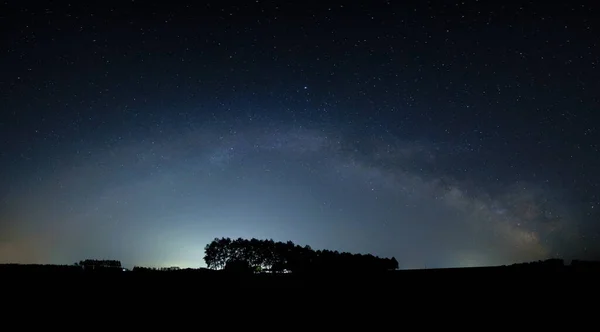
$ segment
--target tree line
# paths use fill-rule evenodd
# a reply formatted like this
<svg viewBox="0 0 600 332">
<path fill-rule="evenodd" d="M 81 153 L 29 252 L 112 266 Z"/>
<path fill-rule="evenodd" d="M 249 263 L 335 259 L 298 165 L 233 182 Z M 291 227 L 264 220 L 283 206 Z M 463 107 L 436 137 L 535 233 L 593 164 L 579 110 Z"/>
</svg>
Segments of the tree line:
<svg viewBox="0 0 600 332">
<path fill-rule="evenodd" d="M 134 266 L 132 270 L 132 271 L 137 272 L 146 272 L 153 271 L 151 272 L 158 271 L 177 271 L 182 270 L 178 267 L 148 267 L 138 266 Z"/>
<path fill-rule="evenodd" d="M 369 254 L 356 254 L 327 250 L 314 250 L 308 245 L 304 246 L 296 245 L 292 241 L 282 242 L 276 242 L 272 239 L 266 240 L 260 240 L 253 238 L 249 240 L 240 238 L 233 240 L 229 238 L 216 238 L 205 246 L 205 254 L 204 259 L 208 268 L 215 269 L 248 269 L 256 271 L 289 272 L 298 273 L 318 271 L 355 271 L 359 270 L 368 271 L 382 271 L 398 269 L 398 261 L 394 258 L 382 258 Z"/>
<path fill-rule="evenodd" d="M 115 269 L 121 269 L 122 267 L 120 260 L 104 260 L 90 259 L 86 259 L 74 264 L 76 266 L 80 267 L 85 270 L 94 270 Z"/>
</svg>

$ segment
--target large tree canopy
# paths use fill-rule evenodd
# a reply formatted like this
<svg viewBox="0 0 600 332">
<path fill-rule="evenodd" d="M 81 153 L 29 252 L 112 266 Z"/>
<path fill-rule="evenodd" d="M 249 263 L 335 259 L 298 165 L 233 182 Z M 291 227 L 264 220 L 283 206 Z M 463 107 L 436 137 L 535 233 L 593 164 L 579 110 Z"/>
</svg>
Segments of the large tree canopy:
<svg viewBox="0 0 600 332">
<path fill-rule="evenodd" d="M 309 246 L 299 246 L 290 241 L 286 242 L 276 242 L 272 240 L 245 239 L 239 238 L 235 240 L 228 238 L 215 238 L 212 242 L 206 245 L 204 259 L 208 268 L 217 269 L 224 269 L 228 263 L 233 262 L 245 261 L 254 269 L 263 269 L 275 272 L 287 271 L 294 272 L 323 271 L 359 270 L 370 271 L 378 271 L 393 270 L 398 268 L 398 263 L 395 258 L 380 258 L 369 254 L 365 255 L 326 250 L 314 250 Z"/>
</svg>

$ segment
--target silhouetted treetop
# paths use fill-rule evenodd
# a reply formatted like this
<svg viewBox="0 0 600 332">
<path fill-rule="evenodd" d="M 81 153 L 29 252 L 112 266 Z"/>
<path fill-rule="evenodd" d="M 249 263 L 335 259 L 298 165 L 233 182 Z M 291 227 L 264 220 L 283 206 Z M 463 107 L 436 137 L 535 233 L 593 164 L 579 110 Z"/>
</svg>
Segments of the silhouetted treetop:
<svg viewBox="0 0 600 332">
<path fill-rule="evenodd" d="M 282 272 L 287 271 L 297 273 L 319 271 L 344 271 L 348 270 L 381 271 L 398 269 L 398 261 L 394 258 L 380 258 L 369 254 L 365 255 L 326 250 L 314 250 L 309 246 L 299 246 L 290 241 L 285 242 L 276 242 L 271 239 L 267 240 L 259 240 L 254 238 L 249 240 L 240 238 L 233 240 L 229 238 L 215 238 L 212 242 L 206 245 L 204 259 L 209 269 L 222 269 L 229 265 L 238 269 L 246 265 L 254 271 L 263 270 L 274 272 Z"/>
</svg>

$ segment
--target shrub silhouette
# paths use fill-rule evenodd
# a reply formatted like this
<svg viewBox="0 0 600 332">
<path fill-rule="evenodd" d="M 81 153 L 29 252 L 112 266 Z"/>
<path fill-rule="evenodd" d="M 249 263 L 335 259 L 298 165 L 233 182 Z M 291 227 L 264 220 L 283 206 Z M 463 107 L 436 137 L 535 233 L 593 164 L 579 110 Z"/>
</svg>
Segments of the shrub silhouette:
<svg viewBox="0 0 600 332">
<path fill-rule="evenodd" d="M 254 270 L 248 261 L 244 260 L 232 259 L 227 262 L 224 269 L 226 271 L 241 274 L 248 274 L 254 272 Z"/>
</svg>

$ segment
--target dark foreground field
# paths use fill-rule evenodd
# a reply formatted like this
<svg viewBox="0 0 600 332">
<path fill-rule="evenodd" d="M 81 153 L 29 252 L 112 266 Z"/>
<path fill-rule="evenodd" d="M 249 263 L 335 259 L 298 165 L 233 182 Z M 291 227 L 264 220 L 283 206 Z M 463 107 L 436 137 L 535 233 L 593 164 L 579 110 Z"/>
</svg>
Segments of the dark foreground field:
<svg viewBox="0 0 600 332">
<path fill-rule="evenodd" d="M 514 311 L 515 305 L 531 308 L 569 308 L 597 302 L 600 276 L 600 269 L 588 267 L 503 267 L 426 270 L 399 270 L 376 274 L 357 271 L 344 273 L 284 274 L 275 275 L 263 274 L 243 275 L 202 269 L 171 271 L 84 271 L 76 267 L 0 265 L 0 277 L 3 303 L 10 303 L 13 310 L 31 309 L 33 304 L 37 311 L 66 312 L 70 310 L 99 313 L 128 312 L 124 317 L 135 317 L 145 322 L 154 317 L 158 319 L 166 315 L 177 317 L 219 317 L 226 311 L 233 317 L 260 312 L 259 316 L 267 312 L 277 317 L 293 317 L 312 324 L 324 320 L 352 327 L 354 319 L 380 322 L 385 325 L 399 317 L 408 318 L 406 312 L 464 312 L 467 305 L 483 312 Z M 340 308 L 346 308 L 344 316 L 339 316 Z M 360 314 L 349 314 L 354 311 Z"/>
<path fill-rule="evenodd" d="M 190 292 L 209 292 L 216 289 L 255 288 L 304 288 L 377 289 L 410 291 L 414 288 L 440 288 L 465 287 L 487 289 L 492 285 L 496 288 L 512 285 L 531 288 L 571 286 L 576 285 L 595 288 L 600 282 L 600 267 L 594 266 L 513 266 L 470 268 L 407 270 L 401 270 L 373 273 L 366 271 L 355 271 L 297 274 L 241 274 L 203 269 L 185 269 L 174 271 L 124 271 L 118 270 L 86 271 L 74 266 L 36 265 L 11 265 L 0 265 L 0 278 L 8 285 L 23 287 L 43 287 L 49 285 L 61 285 L 87 287 L 109 287 L 134 290 L 147 288 L 176 290 Z"/>
</svg>

